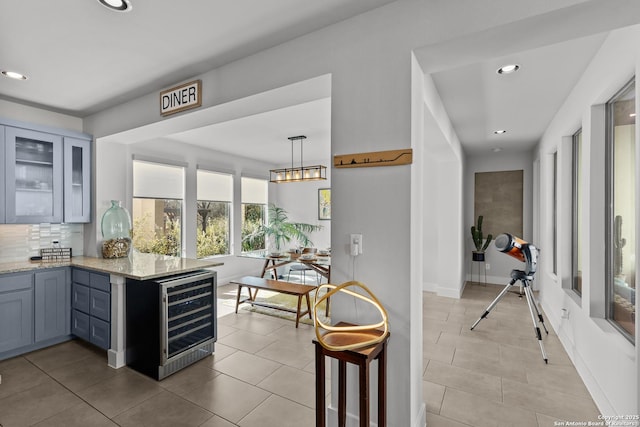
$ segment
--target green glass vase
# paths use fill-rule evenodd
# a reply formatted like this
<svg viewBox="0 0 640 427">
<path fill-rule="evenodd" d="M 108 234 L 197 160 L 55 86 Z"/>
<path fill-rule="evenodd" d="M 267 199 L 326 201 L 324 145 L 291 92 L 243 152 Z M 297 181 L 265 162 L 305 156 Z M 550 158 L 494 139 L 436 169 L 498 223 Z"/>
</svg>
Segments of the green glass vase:
<svg viewBox="0 0 640 427">
<path fill-rule="evenodd" d="M 111 206 L 104 214 L 101 221 L 101 229 L 103 238 L 102 247 L 102 254 L 103 258 L 118 258 L 127 257 L 130 253 L 132 244 L 131 235 L 131 218 L 129 212 L 122 206 L 120 201 L 112 200 Z"/>
</svg>

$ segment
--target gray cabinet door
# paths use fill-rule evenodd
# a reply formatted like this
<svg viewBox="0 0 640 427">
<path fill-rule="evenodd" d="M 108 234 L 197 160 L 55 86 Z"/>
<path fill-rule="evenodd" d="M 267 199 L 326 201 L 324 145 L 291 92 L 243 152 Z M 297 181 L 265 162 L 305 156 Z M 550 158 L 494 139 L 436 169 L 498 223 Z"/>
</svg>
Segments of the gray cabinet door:
<svg viewBox="0 0 640 427">
<path fill-rule="evenodd" d="M 110 294 L 96 289 L 90 289 L 90 315 L 101 319 L 108 322 L 110 321 L 111 308 L 110 299 Z"/>
<path fill-rule="evenodd" d="M 35 272 L 35 342 L 70 334 L 70 284 L 67 279 L 67 269 L 59 269 L 40 272 Z"/>
<path fill-rule="evenodd" d="M 62 223 L 63 185 L 63 141 L 61 136 L 53 134 L 8 126 L 5 126 L 5 197 L 5 223 Z"/>
<path fill-rule="evenodd" d="M 64 137 L 64 221 L 68 223 L 86 223 L 90 222 L 90 200 L 91 160 L 90 153 L 91 141 L 76 138 Z"/>
<path fill-rule="evenodd" d="M 78 337 L 86 341 L 90 341 L 90 316 L 77 310 L 72 310 L 72 321 L 71 332 Z"/>
<path fill-rule="evenodd" d="M 22 290 L 0 293 L 0 353 L 28 345 L 32 343 L 33 311 L 32 307 L 33 293 L 31 289 L 24 289 Z"/>
<path fill-rule="evenodd" d="M 90 311 L 90 288 L 82 285 L 76 282 L 72 282 L 72 308 L 83 312 L 89 315 Z"/>
<path fill-rule="evenodd" d="M 90 317 L 90 337 L 89 341 L 93 344 L 103 349 L 108 350 L 110 346 L 110 324 L 106 322 L 94 317 Z"/>
</svg>

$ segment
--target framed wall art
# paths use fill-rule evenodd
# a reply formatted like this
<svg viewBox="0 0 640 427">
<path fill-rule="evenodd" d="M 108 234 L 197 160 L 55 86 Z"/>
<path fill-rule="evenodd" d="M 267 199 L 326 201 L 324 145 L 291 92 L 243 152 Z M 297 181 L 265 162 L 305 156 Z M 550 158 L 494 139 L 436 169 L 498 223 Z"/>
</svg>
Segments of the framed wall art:
<svg viewBox="0 0 640 427">
<path fill-rule="evenodd" d="M 331 188 L 322 188 L 318 190 L 318 220 L 331 220 Z"/>
</svg>

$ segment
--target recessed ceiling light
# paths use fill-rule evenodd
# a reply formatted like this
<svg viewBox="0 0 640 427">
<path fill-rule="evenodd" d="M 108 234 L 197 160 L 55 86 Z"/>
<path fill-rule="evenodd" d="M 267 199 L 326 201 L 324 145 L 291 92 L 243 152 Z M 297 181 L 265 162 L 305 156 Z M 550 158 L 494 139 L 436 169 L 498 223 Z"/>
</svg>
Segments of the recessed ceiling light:
<svg viewBox="0 0 640 427">
<path fill-rule="evenodd" d="M 13 71 L 6 70 L 2 70 L 4 71 L 1 71 L 1 74 L 7 77 L 18 80 L 25 80 L 28 78 L 24 75 Z"/>
<path fill-rule="evenodd" d="M 497 134 L 498 135 L 506 133 L 506 130 L 497 130 L 493 132 L 495 133 L 493 134 Z"/>
<path fill-rule="evenodd" d="M 496 147 L 491 150 L 495 153 L 499 153 L 498 152 L 502 151 L 502 148 L 498 147 Z"/>
<path fill-rule="evenodd" d="M 127 12 L 131 10 L 132 6 L 129 0 L 98 0 L 98 2 L 111 10 L 123 12 Z"/>
<path fill-rule="evenodd" d="M 631 113 L 630 112 L 629 117 L 636 117 L 636 113 Z"/>
<path fill-rule="evenodd" d="M 500 67 L 497 71 L 498 74 L 509 74 L 515 72 L 519 70 L 520 66 L 516 64 L 511 64 Z"/>
</svg>

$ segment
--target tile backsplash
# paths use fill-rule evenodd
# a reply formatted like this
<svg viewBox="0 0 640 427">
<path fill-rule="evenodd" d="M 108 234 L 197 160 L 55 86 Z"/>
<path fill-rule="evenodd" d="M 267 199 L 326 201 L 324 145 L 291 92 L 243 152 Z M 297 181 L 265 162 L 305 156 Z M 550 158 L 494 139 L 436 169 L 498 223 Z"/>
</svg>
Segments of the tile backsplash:
<svg viewBox="0 0 640 427">
<path fill-rule="evenodd" d="M 74 256 L 78 256 L 83 254 L 83 224 L 54 224 L 45 223 L 41 224 L 0 224 L 0 262 L 6 262 L 23 261 L 27 260 L 32 256 L 39 255 L 40 248 L 47 248 L 52 247 L 52 242 L 57 240 L 61 247 L 71 247 Z"/>
</svg>

